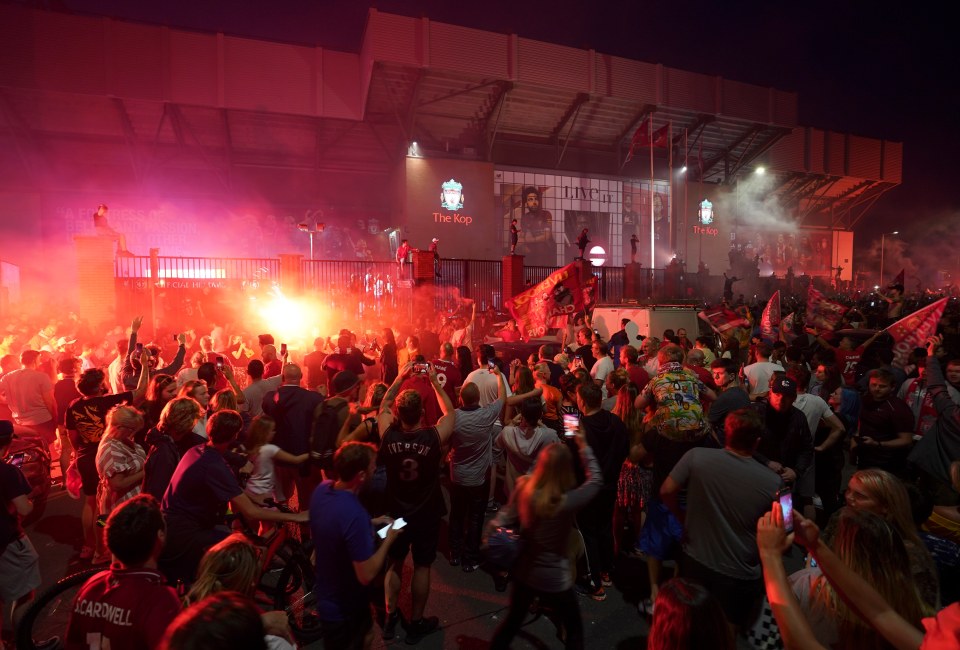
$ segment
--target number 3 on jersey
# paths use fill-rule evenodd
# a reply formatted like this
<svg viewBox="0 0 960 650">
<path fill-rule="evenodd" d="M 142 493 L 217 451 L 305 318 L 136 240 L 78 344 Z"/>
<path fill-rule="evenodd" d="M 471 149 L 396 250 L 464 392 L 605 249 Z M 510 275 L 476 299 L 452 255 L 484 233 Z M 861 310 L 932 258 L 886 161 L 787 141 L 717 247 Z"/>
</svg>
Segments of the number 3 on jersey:
<svg viewBox="0 0 960 650">
<path fill-rule="evenodd" d="M 400 481 L 416 481 L 418 477 L 418 471 L 419 467 L 417 459 L 409 458 L 403 460 L 399 474 Z"/>
</svg>

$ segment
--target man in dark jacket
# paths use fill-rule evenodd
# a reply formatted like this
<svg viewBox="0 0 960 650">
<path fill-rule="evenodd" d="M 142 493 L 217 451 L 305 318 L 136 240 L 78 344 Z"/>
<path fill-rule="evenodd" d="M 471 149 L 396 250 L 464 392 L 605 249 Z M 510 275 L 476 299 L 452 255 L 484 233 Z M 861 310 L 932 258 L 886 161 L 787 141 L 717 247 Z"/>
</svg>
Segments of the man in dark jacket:
<svg viewBox="0 0 960 650">
<path fill-rule="evenodd" d="M 614 561 L 614 543 L 612 525 L 620 469 L 629 452 L 629 436 L 625 425 L 619 417 L 601 408 L 602 394 L 600 386 L 588 381 L 577 388 L 577 405 L 583 415 L 580 421 L 590 448 L 594 451 L 603 475 L 603 485 L 600 492 L 578 516 L 578 521 L 584 540 L 591 573 L 584 588 L 580 589 L 581 593 L 596 600 L 605 600 L 604 586 L 612 585 L 610 577 Z"/>
<path fill-rule="evenodd" d="M 804 413 L 793 406 L 797 395 L 796 383 L 785 375 L 777 374 L 770 380 L 769 403 L 760 402 L 755 405 L 765 426 L 754 458 L 779 474 L 786 484 L 792 487 L 795 497 L 794 506 L 798 508 L 813 502 L 813 472 L 807 472 L 812 468 L 814 456 L 812 436 Z"/>
<path fill-rule="evenodd" d="M 323 401 L 323 395 L 301 387 L 302 373 L 300 367 L 294 364 L 286 364 L 282 371 L 283 382 L 277 391 L 272 391 L 265 396 L 262 403 L 263 412 L 276 420 L 276 434 L 273 443 L 292 455 L 296 456 L 310 451 L 310 439 L 315 411 Z M 277 462 L 275 466 L 276 479 L 284 495 L 288 498 L 292 496 L 294 483 L 296 487 L 298 502 L 303 509 L 307 508 L 313 488 L 319 483 L 319 478 L 311 475 L 309 464 L 294 465 Z"/>
</svg>

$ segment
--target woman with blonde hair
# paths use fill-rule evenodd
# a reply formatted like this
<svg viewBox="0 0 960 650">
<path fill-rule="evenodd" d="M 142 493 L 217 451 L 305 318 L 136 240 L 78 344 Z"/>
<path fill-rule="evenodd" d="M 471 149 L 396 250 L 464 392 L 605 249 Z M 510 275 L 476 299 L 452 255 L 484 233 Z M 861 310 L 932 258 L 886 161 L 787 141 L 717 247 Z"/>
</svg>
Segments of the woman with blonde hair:
<svg viewBox="0 0 960 650">
<path fill-rule="evenodd" d="M 201 408 L 197 401 L 189 397 L 178 397 L 168 402 L 161 413 L 159 423 L 148 432 L 146 439 L 148 451 L 144 472 L 143 491 L 161 500 L 184 451 L 197 444 L 201 444 L 205 441 L 192 430 L 201 417 Z"/>
<path fill-rule="evenodd" d="M 912 518 L 909 496 L 905 487 L 896 476 L 880 469 L 867 469 L 855 472 L 849 481 L 845 496 L 847 505 L 852 508 L 870 511 L 880 516 L 893 527 L 902 539 L 909 557 L 910 571 L 926 610 L 926 614 L 930 615 L 939 608 L 939 583 L 935 563 L 919 536 Z"/>
<path fill-rule="evenodd" d="M 258 550 L 243 534 L 235 533 L 212 546 L 204 555 L 199 566 L 196 579 L 184 599 L 184 604 L 188 607 L 214 594 L 229 591 L 236 592 L 252 602 L 262 570 L 258 556 Z M 271 650 L 282 650 L 294 648 L 288 621 L 285 612 L 272 611 L 261 614 L 266 634 L 267 647 Z"/>
<path fill-rule="evenodd" d="M 490 643 L 493 650 L 508 648 L 513 637 L 519 632 L 534 598 L 539 598 L 541 604 L 550 606 L 565 626 L 565 648 L 582 648 L 584 644 L 583 626 L 573 584 L 574 580 L 568 553 L 569 541 L 577 513 L 597 495 L 603 483 L 601 469 L 587 442 L 582 425 L 574 438 L 579 451 L 586 478 L 584 483 L 577 487 L 574 473 L 572 453 L 566 445 L 558 443 L 547 446 L 540 453 L 533 473 L 520 478 L 508 504 L 495 519 L 500 525 L 520 521 L 522 548 L 513 573 L 515 581 L 508 612 Z"/>
<path fill-rule="evenodd" d="M 828 530 L 823 534 L 824 540 L 845 565 L 862 578 L 886 600 L 899 615 L 918 628 L 926 610 L 910 572 L 911 561 L 906 546 L 898 530 L 882 516 L 869 510 L 847 507 L 840 510 Z M 798 572 L 790 576 L 791 585 L 816 639 L 825 647 L 877 649 L 890 647 L 875 629 L 865 622 L 846 605 L 818 568 L 812 567 Z"/>
<path fill-rule="evenodd" d="M 100 480 L 97 491 L 97 499 L 100 517 L 107 517 L 118 504 L 140 494 L 146 458 L 144 450 L 134 442 L 134 435 L 143 428 L 143 415 L 136 407 L 121 405 L 113 408 L 107 415 L 107 428 L 99 443 L 95 461 Z M 94 564 L 107 562 L 111 559 L 109 553 L 98 553 L 93 559 Z"/>
</svg>

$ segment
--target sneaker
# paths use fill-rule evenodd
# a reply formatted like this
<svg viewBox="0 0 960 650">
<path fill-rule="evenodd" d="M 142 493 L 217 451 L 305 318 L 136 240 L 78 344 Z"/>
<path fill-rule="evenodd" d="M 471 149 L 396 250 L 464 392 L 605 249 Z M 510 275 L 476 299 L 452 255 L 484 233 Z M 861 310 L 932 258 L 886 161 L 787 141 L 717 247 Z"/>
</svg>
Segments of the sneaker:
<svg viewBox="0 0 960 650">
<path fill-rule="evenodd" d="M 579 595 L 590 598 L 596 601 L 604 601 L 607 596 L 602 586 L 597 587 L 576 585 L 575 590 Z"/>
<path fill-rule="evenodd" d="M 439 621 L 438 617 L 433 616 L 426 617 L 414 622 L 411 622 L 407 629 L 405 640 L 406 644 L 411 645 L 417 644 L 424 637 L 435 631 L 439 628 Z"/>
<path fill-rule="evenodd" d="M 468 561 L 463 564 L 461 568 L 463 572 L 467 573 L 471 573 L 479 569 L 480 565 L 479 563 L 472 561 Z"/>
<path fill-rule="evenodd" d="M 613 586 L 613 582 L 610 573 L 606 572 L 601 572 L 601 583 L 602 587 L 609 587 Z"/>
<path fill-rule="evenodd" d="M 397 628 L 398 624 L 403 625 L 402 614 L 399 608 L 386 616 L 383 627 L 381 637 L 385 641 L 390 641 L 397 637 L 396 636 Z"/>
</svg>

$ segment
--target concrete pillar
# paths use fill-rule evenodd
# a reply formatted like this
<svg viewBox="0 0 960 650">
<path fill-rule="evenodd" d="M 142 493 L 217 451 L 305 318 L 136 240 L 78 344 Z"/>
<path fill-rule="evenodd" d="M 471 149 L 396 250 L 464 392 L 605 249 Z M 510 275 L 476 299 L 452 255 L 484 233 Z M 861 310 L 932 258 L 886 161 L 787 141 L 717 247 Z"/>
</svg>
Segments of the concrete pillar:
<svg viewBox="0 0 960 650">
<path fill-rule="evenodd" d="M 78 315 L 89 322 L 94 327 L 113 322 L 116 317 L 117 302 L 114 259 L 115 237 L 82 236 L 78 235 L 74 237 L 78 270 L 77 274 L 79 295 Z M 128 262 L 132 262 L 137 258 L 125 258 Z"/>
<path fill-rule="evenodd" d="M 501 288 L 502 294 L 502 301 L 507 301 L 525 290 L 524 279 L 524 256 L 520 255 L 509 255 L 502 258 Z"/>
</svg>

